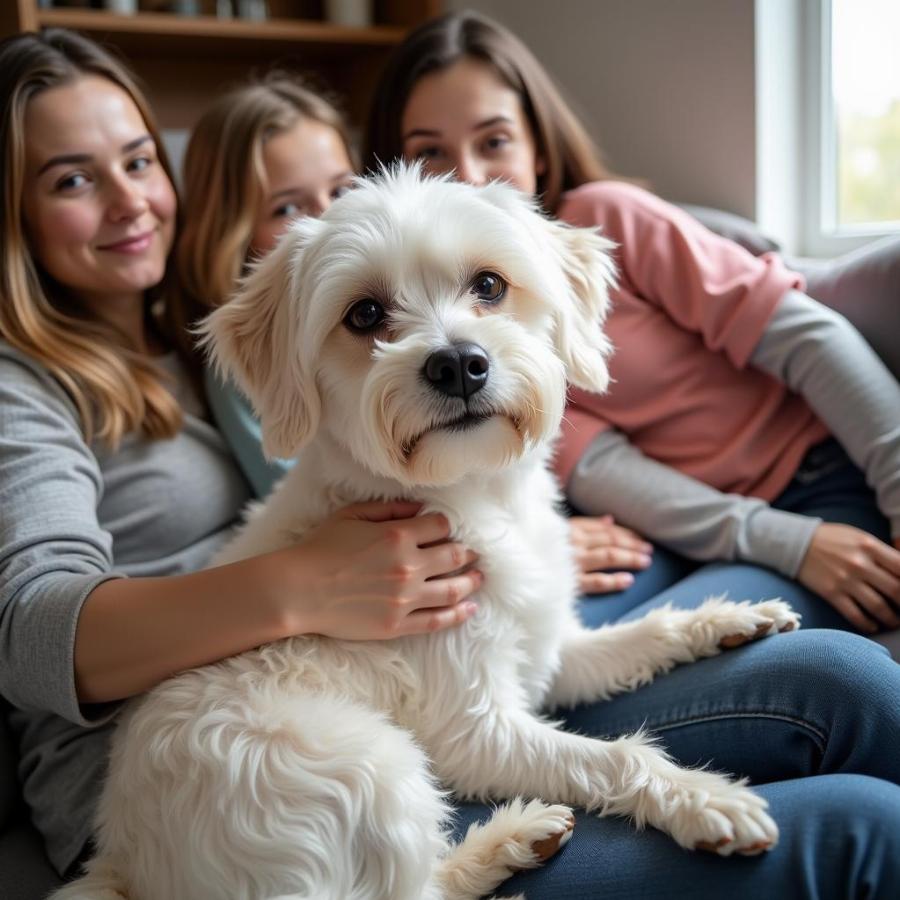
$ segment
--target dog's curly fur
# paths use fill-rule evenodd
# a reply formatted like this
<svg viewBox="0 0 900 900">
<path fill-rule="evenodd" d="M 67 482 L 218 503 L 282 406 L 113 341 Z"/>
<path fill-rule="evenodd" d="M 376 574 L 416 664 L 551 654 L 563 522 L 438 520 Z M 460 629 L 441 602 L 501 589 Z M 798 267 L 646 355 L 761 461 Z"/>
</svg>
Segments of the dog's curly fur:
<svg viewBox="0 0 900 900">
<path fill-rule="evenodd" d="M 720 774 L 678 767 L 642 733 L 604 742 L 563 732 L 539 713 L 637 688 L 674 665 L 719 652 L 721 646 L 795 627 L 798 619 L 778 600 L 754 605 L 712 599 L 696 610 L 659 610 L 640 621 L 587 632 L 574 615 L 577 577 L 557 487 L 545 468 L 563 412 L 567 380 L 588 389 L 605 390 L 607 344 L 601 329 L 613 273 L 608 242 L 591 231 L 569 228 L 542 217 L 527 199 L 503 184 L 479 189 L 401 168 L 361 182 L 320 220 L 300 220 L 246 282 L 236 298 L 212 315 L 205 326 L 215 359 L 245 389 L 259 411 L 268 453 L 299 456 L 299 462 L 216 562 L 232 561 L 288 545 L 347 502 L 410 497 L 449 517 L 455 538 L 478 551 L 485 576 L 476 617 L 456 629 L 380 642 L 353 642 L 307 636 L 288 639 L 173 678 L 129 706 L 118 731 L 98 817 L 97 854 L 84 878 L 56 896 L 60 900 L 126 896 L 134 900 L 474 900 L 566 839 L 572 826 L 567 803 L 663 829 L 684 846 L 754 854 L 775 845 L 777 830 L 760 797 Z M 431 353 L 472 343 L 484 350 L 479 387 L 468 394 L 443 390 L 422 373 Z M 454 847 L 448 842 L 446 788 L 462 797 L 513 800 Z M 386 319 L 371 335 L 346 327 L 346 312 L 363 297 L 377 301 Z M 472 290 L 479 273 L 490 273 L 507 286 L 499 300 Z"/>
</svg>

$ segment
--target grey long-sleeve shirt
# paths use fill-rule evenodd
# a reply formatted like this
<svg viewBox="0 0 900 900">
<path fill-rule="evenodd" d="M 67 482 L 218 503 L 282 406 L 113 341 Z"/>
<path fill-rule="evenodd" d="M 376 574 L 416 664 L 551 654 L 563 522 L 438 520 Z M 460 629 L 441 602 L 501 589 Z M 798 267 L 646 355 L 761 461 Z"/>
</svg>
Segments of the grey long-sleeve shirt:
<svg viewBox="0 0 900 900">
<path fill-rule="evenodd" d="M 799 569 L 819 519 L 774 509 L 760 499 L 724 493 L 645 456 L 620 432 L 610 429 L 597 436 L 577 463 L 566 489 L 573 504 L 585 513 L 609 513 L 643 535 L 695 560 L 738 559 L 765 565 L 793 578 Z M 894 536 L 900 535 L 900 386 L 846 318 L 794 290 L 781 300 L 750 362 L 802 394 L 864 472 L 892 526 Z"/>
<path fill-rule="evenodd" d="M 77 411 L 62 387 L 37 363 L 0 341 L 0 691 L 14 707 L 9 719 L 20 745 L 20 776 L 33 820 L 45 838 L 51 861 L 61 873 L 78 857 L 90 833 L 91 821 L 105 764 L 114 708 L 80 707 L 76 696 L 73 665 L 74 636 L 81 605 L 95 586 L 112 577 L 171 575 L 200 569 L 228 536 L 251 492 L 217 431 L 202 418 L 202 409 L 175 357 L 162 357 L 159 364 L 174 376 L 174 392 L 187 412 L 182 430 L 171 440 L 150 441 L 129 435 L 115 453 L 83 442 Z"/>
</svg>

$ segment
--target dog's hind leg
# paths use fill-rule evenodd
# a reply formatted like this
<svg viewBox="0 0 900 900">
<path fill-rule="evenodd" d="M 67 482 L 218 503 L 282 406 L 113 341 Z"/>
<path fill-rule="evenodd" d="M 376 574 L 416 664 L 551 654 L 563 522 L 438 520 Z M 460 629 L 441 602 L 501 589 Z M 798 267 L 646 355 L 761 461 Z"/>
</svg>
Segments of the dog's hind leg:
<svg viewBox="0 0 900 900">
<path fill-rule="evenodd" d="M 115 745 L 100 810 L 98 861 L 124 874 L 131 900 L 259 900 L 281 896 L 320 900 L 424 900 L 448 843 L 442 827 L 449 813 L 443 794 L 437 789 L 424 753 L 409 734 L 369 707 L 342 695 L 267 687 L 263 693 L 230 678 L 202 712 L 179 713 L 177 681 L 138 710 Z M 64 900 L 108 900 L 99 896 L 70 894 Z"/>
<path fill-rule="evenodd" d="M 499 808 L 487 822 L 470 826 L 464 839 L 451 850 L 438 868 L 438 880 L 443 889 L 443 900 L 479 900 L 517 871 L 536 867 L 556 853 L 570 839 L 575 818 L 568 806 L 548 805 L 536 799 L 526 803 L 517 799 Z"/>
<path fill-rule="evenodd" d="M 560 670 L 545 701 L 550 709 L 607 699 L 615 694 L 629 691 L 651 682 L 656 675 L 667 672 L 678 664 L 691 662 L 768 635 L 798 627 L 800 617 L 785 603 L 776 599 L 753 604 L 747 601 L 739 603 L 712 597 L 695 609 L 674 609 L 668 606 L 653 610 L 641 619 L 591 630 L 583 628 L 573 632 L 562 647 Z"/>
</svg>

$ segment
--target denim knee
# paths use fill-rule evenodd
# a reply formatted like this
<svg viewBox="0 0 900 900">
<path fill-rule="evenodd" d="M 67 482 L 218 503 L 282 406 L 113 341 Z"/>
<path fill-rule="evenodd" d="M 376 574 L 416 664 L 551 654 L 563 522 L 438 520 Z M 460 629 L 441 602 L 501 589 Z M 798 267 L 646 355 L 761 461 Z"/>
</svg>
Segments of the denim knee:
<svg viewBox="0 0 900 900">
<path fill-rule="evenodd" d="M 802 629 L 777 644 L 782 657 L 782 674 L 804 677 L 813 692 L 835 692 L 849 700 L 854 697 L 860 702 L 898 696 L 894 690 L 900 690 L 900 670 L 892 660 L 887 650 L 881 645 L 857 634 L 829 629 Z"/>
<path fill-rule="evenodd" d="M 803 630 L 779 640 L 774 638 L 764 677 L 769 680 L 770 696 L 781 694 L 794 714 L 822 737 L 820 773 L 848 772 L 873 776 L 900 784 L 900 755 L 895 751 L 900 744 L 900 713 L 896 700 L 900 693 L 900 668 L 882 646 L 861 636 L 834 630 Z"/>
<path fill-rule="evenodd" d="M 767 787 L 772 813 L 781 828 L 782 840 L 772 853 L 782 855 L 790 864 L 788 869 L 796 879 L 791 889 L 799 891 L 793 896 L 893 898 L 900 883 L 900 787 L 869 776 L 847 774 L 814 777 Z"/>
</svg>

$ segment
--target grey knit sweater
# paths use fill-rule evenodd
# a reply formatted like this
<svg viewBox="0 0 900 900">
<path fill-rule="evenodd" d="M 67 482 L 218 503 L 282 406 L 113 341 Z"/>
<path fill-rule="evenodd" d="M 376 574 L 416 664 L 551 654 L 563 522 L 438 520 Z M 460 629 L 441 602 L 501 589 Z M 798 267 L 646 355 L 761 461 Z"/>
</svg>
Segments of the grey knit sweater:
<svg viewBox="0 0 900 900">
<path fill-rule="evenodd" d="M 20 746 L 20 776 L 35 825 L 44 836 L 51 861 L 61 873 L 78 857 L 90 833 L 92 817 L 104 769 L 114 707 L 80 707 L 76 696 L 73 667 L 74 637 L 81 604 L 97 584 L 114 577 L 171 575 L 199 569 L 228 536 L 250 492 L 218 432 L 202 418 L 202 408 L 174 355 L 158 360 L 175 378 L 174 392 L 188 412 L 181 432 L 171 440 L 150 441 L 130 435 L 115 453 L 84 443 L 75 407 L 59 384 L 39 365 L 0 341 L 0 691 L 14 706 L 10 721 Z"/>
</svg>

